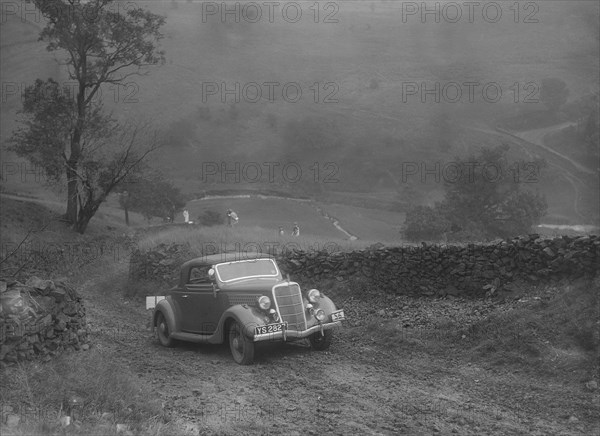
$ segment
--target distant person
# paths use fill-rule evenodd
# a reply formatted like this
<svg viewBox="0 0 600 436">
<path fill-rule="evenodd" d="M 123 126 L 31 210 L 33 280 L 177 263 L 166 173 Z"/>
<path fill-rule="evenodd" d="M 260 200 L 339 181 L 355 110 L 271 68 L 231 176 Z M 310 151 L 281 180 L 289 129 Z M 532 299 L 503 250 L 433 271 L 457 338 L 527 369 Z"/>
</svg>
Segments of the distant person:
<svg viewBox="0 0 600 436">
<path fill-rule="evenodd" d="M 278 233 L 279 236 L 284 236 L 284 230 L 282 226 L 279 226 Z"/>
<path fill-rule="evenodd" d="M 186 209 L 183 210 L 184 222 L 187 223 L 189 222 L 189 211 Z"/>
<path fill-rule="evenodd" d="M 292 231 L 292 236 L 294 236 L 296 237 L 300 235 L 300 229 L 297 223 L 294 223 L 294 225 Z"/>
<path fill-rule="evenodd" d="M 230 209 L 228 209 L 227 212 L 228 226 L 231 227 L 239 222 L 239 218 L 237 214 L 233 211 Z"/>
</svg>

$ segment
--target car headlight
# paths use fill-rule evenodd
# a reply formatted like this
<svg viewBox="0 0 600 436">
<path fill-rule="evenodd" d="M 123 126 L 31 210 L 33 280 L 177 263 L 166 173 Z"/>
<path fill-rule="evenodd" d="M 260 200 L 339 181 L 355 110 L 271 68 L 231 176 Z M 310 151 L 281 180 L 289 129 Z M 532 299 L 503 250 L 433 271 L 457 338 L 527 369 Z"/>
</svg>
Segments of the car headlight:
<svg viewBox="0 0 600 436">
<path fill-rule="evenodd" d="M 313 289 L 309 290 L 307 295 L 308 299 L 311 303 L 317 303 L 317 299 L 322 297 L 321 296 L 320 291 L 319 291 L 316 289 Z"/>
<path fill-rule="evenodd" d="M 258 304 L 260 308 L 264 310 L 268 310 L 269 309 L 271 305 L 271 301 L 269 297 L 267 296 L 261 296 L 258 300 Z"/>
<path fill-rule="evenodd" d="M 317 320 L 321 322 L 325 320 L 326 316 L 324 310 L 322 309 L 317 309 L 319 310 L 315 311 L 314 315 Z"/>
</svg>

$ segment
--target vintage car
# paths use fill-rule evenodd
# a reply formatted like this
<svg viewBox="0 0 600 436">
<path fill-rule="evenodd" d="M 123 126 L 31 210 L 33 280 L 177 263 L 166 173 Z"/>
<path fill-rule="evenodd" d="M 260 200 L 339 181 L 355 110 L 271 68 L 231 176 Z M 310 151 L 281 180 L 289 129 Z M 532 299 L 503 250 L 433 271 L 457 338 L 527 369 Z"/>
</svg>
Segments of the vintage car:
<svg viewBox="0 0 600 436">
<path fill-rule="evenodd" d="M 315 350 L 326 350 L 332 341 L 333 329 L 341 325 L 341 321 L 345 319 L 343 310 L 337 310 L 333 302 L 316 288 L 303 293 L 297 283 L 284 278 L 274 258 L 263 253 L 223 253 L 192 259 L 181 266 L 179 284 L 159 297 L 153 312 L 153 323 L 158 341 L 167 348 L 174 345 L 176 340 L 216 344 L 228 341 L 234 360 L 241 365 L 252 364 L 254 357 L 255 343 L 265 341 L 284 341 L 307 338 Z"/>
</svg>

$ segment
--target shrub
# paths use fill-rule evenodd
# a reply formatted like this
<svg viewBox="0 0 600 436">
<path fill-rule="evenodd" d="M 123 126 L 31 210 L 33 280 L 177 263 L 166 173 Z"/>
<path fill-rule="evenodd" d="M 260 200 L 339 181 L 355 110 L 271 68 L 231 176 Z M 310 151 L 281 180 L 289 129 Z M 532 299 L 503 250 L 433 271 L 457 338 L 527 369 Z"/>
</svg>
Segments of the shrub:
<svg viewBox="0 0 600 436">
<path fill-rule="evenodd" d="M 443 215 L 439 207 L 419 206 L 415 206 L 407 211 L 406 216 L 404 232 L 404 236 L 409 240 L 417 241 L 420 240 L 438 240 L 449 230 L 449 224 L 447 220 Z"/>
<path fill-rule="evenodd" d="M 208 226 L 220 225 L 225 223 L 225 219 L 221 213 L 211 210 L 207 210 L 202 214 L 198 216 L 198 221 L 201 225 Z"/>
</svg>

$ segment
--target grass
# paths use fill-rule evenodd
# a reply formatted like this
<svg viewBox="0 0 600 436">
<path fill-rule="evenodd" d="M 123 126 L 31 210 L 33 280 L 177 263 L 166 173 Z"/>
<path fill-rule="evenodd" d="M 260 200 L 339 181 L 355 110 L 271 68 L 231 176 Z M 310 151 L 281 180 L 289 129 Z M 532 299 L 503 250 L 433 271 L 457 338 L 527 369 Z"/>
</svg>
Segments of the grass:
<svg viewBox="0 0 600 436">
<path fill-rule="evenodd" d="M 453 319 L 437 320 L 435 325 L 427 329 L 404 329 L 399 319 L 387 319 L 374 315 L 366 317 L 359 328 L 347 330 L 348 337 L 357 339 L 366 333 L 372 337 L 375 344 L 388 352 L 401 353 L 411 350 L 443 355 L 453 354 L 461 356 L 468 361 L 483 361 L 497 367 L 518 368 L 532 374 L 557 375 L 567 381 L 585 381 L 595 377 L 599 368 L 600 332 L 598 324 L 598 313 L 600 290 L 600 279 L 581 279 L 565 286 L 545 285 L 550 292 L 550 296 L 528 297 L 529 301 L 516 304 L 508 310 L 494 311 L 488 316 L 470 325 L 457 324 Z M 361 294 L 351 294 L 360 298 Z"/>
<path fill-rule="evenodd" d="M 213 187 L 201 181 L 203 162 L 252 162 L 283 161 L 286 154 L 284 127 L 288 121 L 314 115 L 338 123 L 344 145 L 331 154 L 317 149 L 305 158 L 323 163 L 334 159 L 340 166 L 341 182 L 335 189 L 353 191 L 358 186 L 376 192 L 396 189 L 380 170 L 402 162 L 431 158 L 448 160 L 463 150 L 455 149 L 445 153 L 436 148 L 432 113 L 442 110 L 452 112 L 455 124 L 491 123 L 502 110 L 512 112 L 527 105 L 512 102 L 511 84 L 541 81 L 540 74 L 564 78 L 574 99 L 596 83 L 597 67 L 590 53 L 597 53 L 597 40 L 582 24 L 582 16 L 593 15 L 597 7 L 569 9 L 555 1 L 540 10 L 536 17 L 543 26 L 514 23 L 508 9 L 500 22 L 493 25 L 482 20 L 472 23 L 421 23 L 416 14 L 403 24 L 400 5 L 393 2 L 377 2 L 374 12 L 360 2 L 341 2 L 336 24 L 322 23 L 327 11 L 321 10 L 321 21 L 314 23 L 313 10 L 305 8 L 301 22 L 290 24 L 277 15 L 274 23 L 268 23 L 264 15 L 260 23 L 220 23 L 217 14 L 202 23 L 202 2 L 180 2 L 177 9 L 168 2 L 141 1 L 138 5 L 167 16 L 162 44 L 167 56 L 167 64 L 135 80 L 137 103 L 125 103 L 128 88 L 117 98 L 108 87 L 103 94 L 107 109 L 132 118 L 150 119 L 172 139 L 162 154 L 155 155 L 153 164 L 161 168 L 186 192 L 199 192 Z M 32 84 L 36 77 L 66 80 L 66 71 L 36 38 L 42 23 L 21 22 L 19 15 L 5 15 L 2 27 L 2 55 L 11 61 L 1 63 L 4 83 Z M 461 81 L 500 82 L 505 98 L 498 104 L 483 103 L 478 92 L 476 103 L 444 104 L 422 104 L 418 96 L 403 103 L 402 87 L 406 82 Z M 228 115 L 231 105 L 223 103 L 218 95 L 204 102 L 201 83 L 214 81 L 228 84 L 271 81 L 302 83 L 303 99 L 291 105 L 278 95 L 274 102 L 237 103 L 238 118 Z M 6 114 L 0 121 L 1 141 L 5 141 L 15 126 L 14 120 L 21 101 L 20 92 L 7 94 L 2 104 Z M 339 85 L 338 104 L 315 103 L 310 88 L 314 83 L 332 82 Z M 30 192 L 41 196 L 42 188 L 15 175 L 8 180 L 10 190 Z M 374 225 L 363 237 L 372 238 L 390 234 Z M 403 139 L 405 144 L 387 148 L 382 138 Z M 260 227 L 275 226 L 291 218 L 273 215 L 273 221 Z M 307 232 L 330 238 L 337 233 L 326 233 L 306 226 Z M 268 126 L 267 116 L 277 117 L 277 129 Z M 518 50 L 512 49 L 525 39 L 531 44 Z M 375 162 L 373 171 L 362 165 L 367 160 Z M 368 86 L 375 77 L 380 83 L 376 90 Z M 253 226 L 252 213 L 241 217 Z M 354 155 L 355 149 L 365 150 L 365 156 Z M 428 186 L 429 196 L 438 188 Z M 559 207 L 559 202 L 551 204 L 551 210 Z M 554 196 L 551 186 L 545 191 Z M 380 183 L 374 173 L 383 176 Z"/>
<path fill-rule="evenodd" d="M 600 280 L 582 280 L 567 286 L 547 300 L 534 300 L 520 308 L 511 312 L 494 315 L 473 326 L 472 342 L 475 355 L 489 358 L 497 365 L 516 363 L 526 365 L 539 371 L 552 372 L 559 370 L 585 370 L 591 364 L 597 368 L 600 339 L 597 320 L 600 289 Z"/>
<path fill-rule="evenodd" d="M 273 231 L 258 227 L 238 226 L 231 228 L 226 226 L 200 227 L 191 225 L 187 226 L 169 226 L 165 229 L 155 234 L 149 234 L 140 239 L 138 245 L 140 249 L 145 250 L 153 249 L 160 244 L 168 244 L 172 243 L 179 244 L 189 243 L 191 251 L 199 255 L 210 253 L 217 249 L 221 252 L 232 250 L 244 252 L 257 251 L 268 252 L 271 246 L 280 250 L 290 250 L 294 249 L 311 250 L 325 249 L 331 251 L 345 251 L 363 248 L 369 243 L 365 241 L 352 241 L 340 239 L 326 239 L 315 236 L 302 235 L 298 237 L 286 236 L 280 236 Z"/>
<path fill-rule="evenodd" d="M 124 424 L 136 434 L 159 435 L 173 433 L 164 416 L 160 402 L 154 399 L 149 388 L 139 381 L 127 366 L 117 362 L 111 354 L 102 352 L 99 348 L 93 348 L 86 352 L 65 354 L 47 363 L 38 363 L 22 365 L 5 369 L 2 374 L 0 395 L 1 405 L 12 407 L 13 413 L 21 416 L 21 425 L 14 429 L 3 427 L 2 434 L 20 436 L 39 434 L 83 434 L 98 435 L 115 434 L 117 424 Z M 68 415 L 68 399 L 78 395 L 84 402 L 72 414 L 76 425 L 63 428 L 59 422 L 59 417 Z"/>
</svg>

